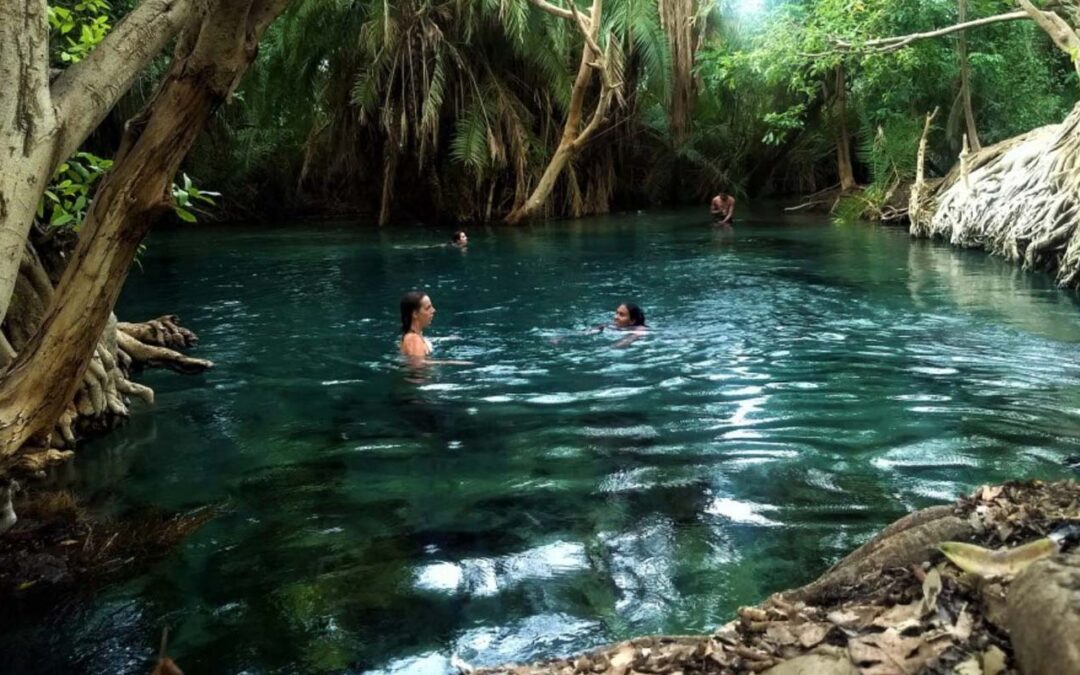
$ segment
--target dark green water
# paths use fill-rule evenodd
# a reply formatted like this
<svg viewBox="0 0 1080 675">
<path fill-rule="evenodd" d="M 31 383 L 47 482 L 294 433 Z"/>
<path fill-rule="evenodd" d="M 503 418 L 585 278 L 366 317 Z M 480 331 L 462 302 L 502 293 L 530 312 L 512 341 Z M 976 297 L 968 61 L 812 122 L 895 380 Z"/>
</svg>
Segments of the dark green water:
<svg viewBox="0 0 1080 675">
<path fill-rule="evenodd" d="M 176 311 L 203 339 L 198 352 L 219 365 L 205 376 L 146 375 L 159 400 L 122 430 L 89 446 L 60 478 L 107 512 L 152 505 L 174 510 L 225 502 L 228 510 L 145 576 L 53 611 L 36 625 L 10 628 L 0 640 L 0 670 L 24 672 L 148 673 L 162 625 L 172 628 L 172 652 L 187 673 L 349 672 L 444 673 L 451 652 L 477 665 L 550 656 L 641 633 L 705 631 L 726 620 L 735 607 L 811 578 L 882 525 L 911 509 L 952 498 L 986 481 L 1068 475 L 1060 460 L 1080 450 L 1080 317 L 1075 299 L 1040 277 L 981 254 L 908 239 L 901 230 L 761 218 L 721 236 L 696 212 L 627 216 L 510 230 L 470 230 L 470 249 L 420 248 L 446 235 L 420 229 L 382 232 L 344 225 L 158 232 L 118 309 L 129 320 Z M 473 360 L 477 365 L 411 373 L 395 359 L 397 297 L 414 286 L 429 289 L 438 311 L 432 330 L 438 357 Z M 620 350 L 609 333 L 585 337 L 579 329 L 605 321 L 621 298 L 637 299 L 655 328 L 647 338 Z"/>
</svg>

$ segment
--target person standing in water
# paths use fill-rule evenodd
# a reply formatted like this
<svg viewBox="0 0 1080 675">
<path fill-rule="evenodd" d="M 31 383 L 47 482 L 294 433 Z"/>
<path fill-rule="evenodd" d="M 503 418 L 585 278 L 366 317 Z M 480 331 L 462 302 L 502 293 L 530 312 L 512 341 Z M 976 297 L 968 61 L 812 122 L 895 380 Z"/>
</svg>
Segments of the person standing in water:
<svg viewBox="0 0 1080 675">
<path fill-rule="evenodd" d="M 426 293 L 419 291 L 412 291 L 402 296 L 400 302 L 401 332 L 400 352 L 404 355 L 412 358 L 423 359 L 432 353 L 432 345 L 423 335 L 423 330 L 431 324 L 436 310 L 429 297 Z"/>
<path fill-rule="evenodd" d="M 730 226 L 732 223 L 735 200 L 731 195 L 724 192 L 720 192 L 711 200 L 710 207 L 710 212 L 714 220 L 714 224 L 724 226 Z"/>
<path fill-rule="evenodd" d="M 400 353 L 414 363 L 420 363 L 452 365 L 473 365 L 471 361 L 455 360 L 433 360 L 428 358 L 433 350 L 432 342 L 423 335 L 423 331 L 432 323 L 436 310 L 429 296 L 421 291 L 413 291 L 403 295 L 399 303 L 402 335 L 399 347 Z"/>
</svg>

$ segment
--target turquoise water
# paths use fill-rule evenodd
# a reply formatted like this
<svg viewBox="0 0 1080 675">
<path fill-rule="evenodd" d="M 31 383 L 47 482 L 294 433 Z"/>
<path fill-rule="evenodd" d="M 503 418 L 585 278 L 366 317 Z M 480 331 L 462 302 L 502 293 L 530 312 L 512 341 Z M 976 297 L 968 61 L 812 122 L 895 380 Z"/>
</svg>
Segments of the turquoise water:
<svg viewBox="0 0 1080 675">
<path fill-rule="evenodd" d="M 1049 281 L 982 254 L 909 239 L 901 230 L 764 216 L 748 218 L 732 235 L 714 231 L 696 211 L 633 215 L 508 230 L 473 228 L 467 251 L 428 246 L 448 234 L 417 228 L 383 231 L 340 225 L 180 230 L 155 233 L 118 309 L 128 321 L 174 311 L 202 337 L 197 353 L 219 364 L 203 376 L 147 373 L 159 399 L 120 431 L 92 444 L 58 477 L 107 513 L 145 505 L 177 509 L 224 503 L 226 511 L 144 576 L 57 609 L 36 624 L 7 629 L 0 641 L 0 671 L 148 672 L 162 626 L 172 629 L 171 652 L 187 673 L 375 672 L 444 673 L 451 652 L 476 665 L 556 655 L 641 633 L 707 631 L 770 592 L 809 580 L 881 526 L 911 509 L 950 499 L 986 481 L 1068 475 L 1061 459 L 1080 450 L 1080 315 L 1075 298 Z M 438 357 L 471 360 L 475 365 L 409 370 L 395 358 L 397 297 L 414 286 L 428 289 L 438 310 L 430 334 Z M 623 349 L 610 332 L 585 336 L 581 329 L 605 321 L 624 297 L 641 303 L 653 328 L 647 337 Z"/>
</svg>

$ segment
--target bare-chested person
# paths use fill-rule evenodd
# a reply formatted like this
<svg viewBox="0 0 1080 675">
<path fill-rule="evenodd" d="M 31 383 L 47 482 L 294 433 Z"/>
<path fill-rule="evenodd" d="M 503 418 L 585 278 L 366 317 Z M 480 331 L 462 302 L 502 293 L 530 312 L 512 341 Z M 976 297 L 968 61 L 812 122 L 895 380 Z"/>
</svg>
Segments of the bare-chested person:
<svg viewBox="0 0 1080 675">
<path fill-rule="evenodd" d="M 710 206 L 710 212 L 714 219 L 714 224 L 726 226 L 731 226 L 735 204 L 735 199 L 729 194 L 720 191 L 711 201 Z"/>
</svg>

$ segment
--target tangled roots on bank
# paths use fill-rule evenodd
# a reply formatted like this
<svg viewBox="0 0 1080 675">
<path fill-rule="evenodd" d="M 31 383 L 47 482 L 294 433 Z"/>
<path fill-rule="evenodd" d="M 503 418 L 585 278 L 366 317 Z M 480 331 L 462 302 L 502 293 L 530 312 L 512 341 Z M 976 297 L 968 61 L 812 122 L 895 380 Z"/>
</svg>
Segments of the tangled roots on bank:
<svg viewBox="0 0 1080 675">
<path fill-rule="evenodd" d="M 164 367 L 183 373 L 197 373 L 214 366 L 211 361 L 186 356 L 178 350 L 196 346 L 197 338 L 193 332 L 180 326 L 176 315 L 167 315 L 140 323 L 121 323 L 112 314 L 98 343 L 80 386 L 47 437 L 33 441 L 14 456 L 11 464 L 0 468 L 0 475 L 6 470 L 35 475 L 48 466 L 69 459 L 79 438 L 102 433 L 116 427 L 130 416 L 129 405 L 133 397 L 152 405 L 155 395 L 150 388 L 133 381 L 133 374 L 147 367 Z M 38 232 L 36 241 L 26 246 L 11 304 L 0 333 L 0 368 L 8 366 L 33 337 L 44 318 L 65 262 L 62 250 L 66 245 Z"/>
<path fill-rule="evenodd" d="M 926 193 L 912 219 L 910 231 L 915 236 L 939 238 L 960 246 L 981 248 L 1010 260 L 1021 262 L 1025 268 L 1054 272 L 1059 285 L 1071 287 L 1080 284 L 1080 172 L 1080 107 L 1079 103 L 1061 124 L 1043 127 L 961 158 L 946 178 Z"/>
</svg>

